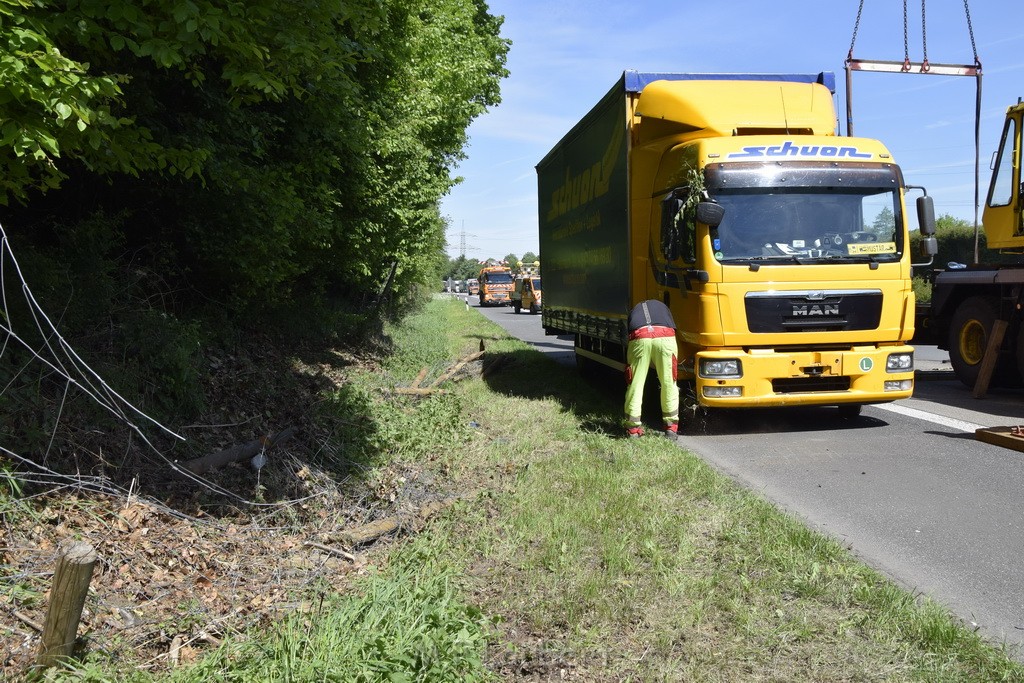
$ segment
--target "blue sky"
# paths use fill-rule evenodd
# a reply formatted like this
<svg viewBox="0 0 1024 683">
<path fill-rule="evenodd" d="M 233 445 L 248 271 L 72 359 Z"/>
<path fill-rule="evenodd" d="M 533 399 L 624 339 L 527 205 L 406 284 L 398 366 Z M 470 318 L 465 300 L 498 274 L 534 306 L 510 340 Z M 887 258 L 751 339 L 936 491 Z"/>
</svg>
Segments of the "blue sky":
<svg viewBox="0 0 1024 683">
<path fill-rule="evenodd" d="M 630 3 L 601 0 L 489 0 L 490 13 L 506 17 L 501 34 L 513 42 L 507 65 L 511 75 L 502 82 L 502 103 L 477 119 L 469 130 L 468 156 L 455 171 L 465 179 L 442 201 L 442 213 L 449 220 L 448 255 L 480 258 L 538 252 L 535 163 L 614 85 L 623 70 L 697 72 L 835 72 L 840 132 L 846 134 L 845 61 L 851 42 L 859 0 L 721 0 L 717 3 L 688 0 L 646 0 Z M 853 76 L 853 119 L 855 135 L 880 139 L 889 147 L 909 184 L 924 185 L 935 200 L 936 212 L 974 221 L 974 78 L 856 72 Z M 983 67 L 981 142 L 982 202 L 987 185 L 989 159 L 996 147 L 1006 107 L 1024 96 L 1024 2 L 976 0 L 969 5 L 978 55 Z M 853 55 L 858 59 L 903 61 L 904 52 L 902 3 L 895 0 L 865 0 Z M 926 5 L 928 58 L 931 63 L 970 64 L 974 59 L 962 0 L 929 0 Z M 922 61 L 921 1 L 908 0 L 908 45 L 911 61 Z"/>
</svg>

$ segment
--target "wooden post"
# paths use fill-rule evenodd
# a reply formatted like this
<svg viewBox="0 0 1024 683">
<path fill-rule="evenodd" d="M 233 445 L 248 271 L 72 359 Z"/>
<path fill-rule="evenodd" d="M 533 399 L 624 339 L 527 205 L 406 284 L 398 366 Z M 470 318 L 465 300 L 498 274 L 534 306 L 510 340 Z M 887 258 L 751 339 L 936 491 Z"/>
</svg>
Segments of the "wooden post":
<svg viewBox="0 0 1024 683">
<path fill-rule="evenodd" d="M 36 667 L 47 668 L 72 654 L 79 624 L 97 556 L 95 551 L 89 543 L 79 541 L 62 545 L 58 555 L 43 632 L 42 644 L 36 663 Z"/>
<path fill-rule="evenodd" d="M 983 398 L 987 392 L 995 366 L 1001 344 L 1008 326 L 1007 320 L 996 319 L 993 324 L 987 347 L 984 353 L 977 378 L 973 390 L 973 398 Z"/>
</svg>

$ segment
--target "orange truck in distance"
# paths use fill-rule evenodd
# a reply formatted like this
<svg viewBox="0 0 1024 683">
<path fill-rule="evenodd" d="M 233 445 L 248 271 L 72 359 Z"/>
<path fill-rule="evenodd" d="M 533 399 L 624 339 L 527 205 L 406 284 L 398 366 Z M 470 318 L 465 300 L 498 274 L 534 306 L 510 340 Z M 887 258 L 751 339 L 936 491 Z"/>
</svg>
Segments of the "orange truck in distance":
<svg viewBox="0 0 1024 683">
<path fill-rule="evenodd" d="M 479 287 L 479 306 L 508 305 L 511 301 L 511 295 L 513 287 L 513 278 L 509 268 L 502 266 L 488 266 L 481 269 L 478 277 Z"/>
</svg>

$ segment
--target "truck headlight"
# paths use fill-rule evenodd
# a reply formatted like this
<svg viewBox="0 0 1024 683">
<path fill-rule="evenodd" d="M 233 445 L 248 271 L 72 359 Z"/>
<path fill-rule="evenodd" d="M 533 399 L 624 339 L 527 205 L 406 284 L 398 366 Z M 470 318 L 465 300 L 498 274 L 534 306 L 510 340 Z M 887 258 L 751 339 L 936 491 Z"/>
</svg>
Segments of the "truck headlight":
<svg viewBox="0 0 1024 683">
<path fill-rule="evenodd" d="M 708 378 L 737 378 L 742 377 L 742 367 L 739 359 L 701 359 L 700 364 L 700 376 Z"/>
<path fill-rule="evenodd" d="M 904 372 L 913 370 L 914 366 L 912 353 L 894 353 L 887 356 L 886 372 Z"/>
<path fill-rule="evenodd" d="M 703 389 L 704 396 L 709 397 L 721 398 L 724 397 L 742 397 L 742 387 L 736 386 L 705 386 Z"/>
<path fill-rule="evenodd" d="M 909 391 L 913 389 L 913 380 L 905 379 L 907 380 L 888 380 L 884 382 L 884 391 Z"/>
</svg>

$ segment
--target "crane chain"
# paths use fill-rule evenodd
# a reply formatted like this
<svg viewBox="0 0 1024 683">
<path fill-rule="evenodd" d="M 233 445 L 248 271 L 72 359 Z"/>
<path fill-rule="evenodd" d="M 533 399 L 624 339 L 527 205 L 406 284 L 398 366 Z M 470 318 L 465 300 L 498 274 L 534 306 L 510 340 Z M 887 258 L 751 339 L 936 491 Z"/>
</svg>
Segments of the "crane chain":
<svg viewBox="0 0 1024 683">
<path fill-rule="evenodd" d="M 864 0 L 860 0 L 852 36 L 850 48 L 848 54 L 848 59 L 852 59 L 853 50 L 859 28 L 859 24 L 861 19 L 864 4 Z"/>
<path fill-rule="evenodd" d="M 905 57 L 904 62 L 901 70 L 908 73 L 912 65 L 909 58 L 908 33 L 908 23 L 907 0 L 903 0 L 903 32 Z"/>
<path fill-rule="evenodd" d="M 980 71 L 981 64 L 978 56 L 969 7 L 968 0 L 964 0 L 964 5 L 966 17 L 973 54 L 976 65 Z"/>
<path fill-rule="evenodd" d="M 927 54 L 927 43 L 926 20 L 926 0 L 922 0 L 921 5 L 922 27 L 922 36 L 923 58 L 921 70 L 926 73 L 930 70 L 929 60 Z"/>
</svg>

